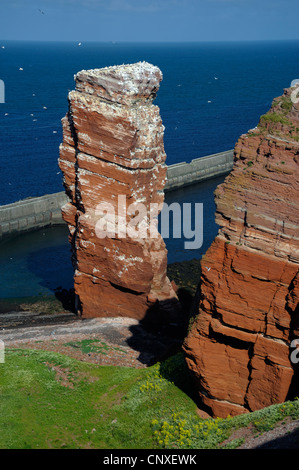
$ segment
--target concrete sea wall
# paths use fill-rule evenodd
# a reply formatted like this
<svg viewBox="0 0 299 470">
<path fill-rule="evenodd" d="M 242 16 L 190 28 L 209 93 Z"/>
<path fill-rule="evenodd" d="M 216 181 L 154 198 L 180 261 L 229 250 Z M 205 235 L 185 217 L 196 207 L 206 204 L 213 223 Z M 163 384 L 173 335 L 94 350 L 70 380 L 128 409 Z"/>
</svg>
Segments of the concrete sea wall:
<svg viewBox="0 0 299 470">
<path fill-rule="evenodd" d="M 189 163 L 183 162 L 169 166 L 167 172 L 167 182 L 165 187 L 165 191 L 177 189 L 177 188 L 188 185 L 197 183 L 204 180 L 223 175 L 230 172 L 233 166 L 233 157 L 234 151 L 230 150 L 219 153 L 195 159 Z"/>
<path fill-rule="evenodd" d="M 64 192 L 54 193 L 54 194 L 31 198 L 28 198 L 11 204 L 0 206 L 0 239 L 6 236 L 47 226 L 62 223 L 61 211 L 61 207 L 67 202 L 68 198 Z"/>
<path fill-rule="evenodd" d="M 0 206 L 0 239 L 5 237 L 51 225 L 61 224 L 64 223 L 61 215 L 61 207 L 69 200 L 64 191 L 39 197 L 28 198 L 11 204 Z M 231 171 L 233 164 L 233 150 L 227 151 L 195 159 L 188 163 L 184 162 L 168 166 L 167 173 L 167 182 L 165 187 L 165 191 L 174 190 L 181 187 L 197 183 L 208 179 L 227 174 Z"/>
</svg>

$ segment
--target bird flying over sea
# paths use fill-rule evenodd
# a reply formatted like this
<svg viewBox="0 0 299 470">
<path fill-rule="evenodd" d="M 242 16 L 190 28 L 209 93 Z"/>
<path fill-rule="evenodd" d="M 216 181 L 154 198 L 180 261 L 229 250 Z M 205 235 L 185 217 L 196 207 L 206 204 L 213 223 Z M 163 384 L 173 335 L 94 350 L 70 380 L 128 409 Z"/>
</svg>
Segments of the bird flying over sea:
<svg viewBox="0 0 299 470">
<path fill-rule="evenodd" d="M 38 9 L 39 12 L 44 15 L 44 12 L 40 9 Z"/>
</svg>

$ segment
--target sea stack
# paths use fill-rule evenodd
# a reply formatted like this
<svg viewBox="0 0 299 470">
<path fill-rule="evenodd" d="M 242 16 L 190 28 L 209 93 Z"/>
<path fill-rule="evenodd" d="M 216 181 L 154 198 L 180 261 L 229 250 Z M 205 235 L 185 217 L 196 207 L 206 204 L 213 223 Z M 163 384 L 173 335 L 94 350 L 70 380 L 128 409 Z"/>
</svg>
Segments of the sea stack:
<svg viewBox="0 0 299 470">
<path fill-rule="evenodd" d="M 201 269 L 199 310 L 184 345 L 187 364 L 194 378 L 201 403 L 207 407 L 212 416 L 224 417 L 244 413 L 285 401 L 298 378 L 298 365 L 291 361 L 293 340 L 299 337 L 299 313 L 298 308 L 299 282 L 299 118 L 298 89 L 293 87 L 285 90 L 282 96 L 275 99 L 269 112 L 260 118 L 259 126 L 240 137 L 235 147 L 233 170 L 215 192 L 216 212 L 216 221 L 220 227 L 217 237 L 202 259 Z"/>
<path fill-rule="evenodd" d="M 176 299 L 176 295 L 166 275 L 167 263 L 167 251 L 163 239 L 154 228 L 158 212 L 162 209 L 166 176 L 165 154 L 163 141 L 164 129 L 158 107 L 152 104 L 162 79 L 162 74 L 158 67 L 145 62 L 81 71 L 75 76 L 76 89 L 68 94 L 69 110 L 62 120 L 63 130 L 63 142 L 60 147 L 59 165 L 63 175 L 64 186 L 70 200 L 62 209 L 63 217 L 69 228 L 74 270 L 74 282 L 78 313 L 85 317 L 123 316 L 143 319 L 150 307 L 167 299 Z"/>
</svg>

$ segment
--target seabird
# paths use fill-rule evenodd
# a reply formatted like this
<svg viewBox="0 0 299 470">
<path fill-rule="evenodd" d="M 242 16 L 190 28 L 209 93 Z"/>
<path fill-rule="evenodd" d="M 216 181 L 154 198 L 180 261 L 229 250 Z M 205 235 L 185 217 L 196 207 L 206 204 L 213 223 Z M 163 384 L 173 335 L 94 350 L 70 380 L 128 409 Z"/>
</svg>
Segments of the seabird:
<svg viewBox="0 0 299 470">
<path fill-rule="evenodd" d="M 38 9 L 39 12 L 44 15 L 44 12 L 40 9 Z"/>
<path fill-rule="evenodd" d="M 23 68 L 21 67 L 18 69 L 21 71 L 23 71 Z"/>
</svg>

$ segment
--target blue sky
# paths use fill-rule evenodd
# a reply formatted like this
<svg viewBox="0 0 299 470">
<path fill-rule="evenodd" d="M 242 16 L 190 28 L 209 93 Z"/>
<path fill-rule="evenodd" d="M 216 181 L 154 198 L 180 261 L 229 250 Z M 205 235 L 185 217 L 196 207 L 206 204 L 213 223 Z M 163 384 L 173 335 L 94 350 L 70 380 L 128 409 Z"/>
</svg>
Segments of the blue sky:
<svg viewBox="0 0 299 470">
<path fill-rule="evenodd" d="M 151 41 L 211 41 L 299 39 L 298 19 L 299 15 L 299 0 L 294 0 L 0 0 L 0 40 L 42 40 L 97 41 L 131 41 L 136 42 Z"/>
</svg>

